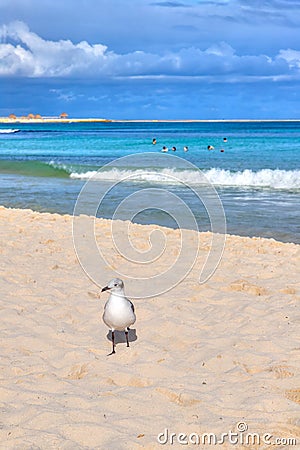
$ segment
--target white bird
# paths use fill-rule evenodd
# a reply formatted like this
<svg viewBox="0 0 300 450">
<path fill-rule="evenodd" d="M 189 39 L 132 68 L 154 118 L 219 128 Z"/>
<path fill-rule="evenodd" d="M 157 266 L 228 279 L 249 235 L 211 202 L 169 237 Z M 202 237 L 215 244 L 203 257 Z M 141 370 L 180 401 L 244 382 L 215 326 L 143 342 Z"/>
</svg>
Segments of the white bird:
<svg viewBox="0 0 300 450">
<path fill-rule="evenodd" d="M 110 295 L 106 303 L 104 308 L 103 319 L 104 323 L 111 329 L 112 333 L 112 342 L 113 348 L 111 354 L 115 354 L 115 341 L 114 330 L 125 331 L 127 346 L 129 348 L 129 344 L 128 335 L 129 327 L 135 323 L 136 319 L 133 303 L 125 296 L 124 288 L 124 284 L 121 279 L 115 278 L 110 281 L 107 286 L 102 289 L 101 292 L 109 290 L 110 291 Z"/>
</svg>

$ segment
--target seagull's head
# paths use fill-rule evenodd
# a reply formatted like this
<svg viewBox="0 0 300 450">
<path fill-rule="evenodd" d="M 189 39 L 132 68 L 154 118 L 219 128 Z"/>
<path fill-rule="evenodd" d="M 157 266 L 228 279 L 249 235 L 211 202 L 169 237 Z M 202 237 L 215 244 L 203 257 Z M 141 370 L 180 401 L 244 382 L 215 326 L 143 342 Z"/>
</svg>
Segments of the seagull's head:
<svg viewBox="0 0 300 450">
<path fill-rule="evenodd" d="M 109 282 L 107 286 L 102 289 L 101 292 L 109 290 L 111 292 L 116 292 L 114 293 L 122 292 L 124 289 L 124 284 L 122 280 L 118 278 L 114 278 Z"/>
</svg>

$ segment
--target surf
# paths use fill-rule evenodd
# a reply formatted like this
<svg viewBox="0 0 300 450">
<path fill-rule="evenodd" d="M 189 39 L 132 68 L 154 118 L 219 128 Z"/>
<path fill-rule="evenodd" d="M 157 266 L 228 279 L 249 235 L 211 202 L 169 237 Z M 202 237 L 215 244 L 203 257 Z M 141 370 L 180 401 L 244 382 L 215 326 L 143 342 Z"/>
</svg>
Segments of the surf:
<svg viewBox="0 0 300 450">
<path fill-rule="evenodd" d="M 241 171 L 233 171 L 217 168 L 206 169 L 201 171 L 171 169 L 164 169 L 160 171 L 140 169 L 132 170 L 121 170 L 114 167 L 109 170 L 103 169 L 98 171 L 74 172 L 70 174 L 70 178 L 86 180 L 91 178 L 95 181 L 106 181 L 139 182 L 159 184 L 184 184 L 189 186 L 196 185 L 204 185 L 208 183 L 218 186 L 260 188 L 297 190 L 300 189 L 300 170 L 295 170 L 263 169 L 256 171 L 248 169 Z"/>
</svg>

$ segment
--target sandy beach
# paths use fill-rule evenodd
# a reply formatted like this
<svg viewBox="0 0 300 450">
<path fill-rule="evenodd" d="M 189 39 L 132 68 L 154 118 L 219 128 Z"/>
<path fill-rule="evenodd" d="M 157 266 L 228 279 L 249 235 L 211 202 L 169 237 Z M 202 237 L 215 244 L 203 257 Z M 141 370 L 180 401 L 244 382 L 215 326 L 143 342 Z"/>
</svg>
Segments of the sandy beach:
<svg viewBox="0 0 300 450">
<path fill-rule="evenodd" d="M 0 117 L 0 124 L 28 124 L 33 123 L 31 124 L 54 123 L 90 123 L 105 122 L 109 122 L 112 120 L 101 118 L 62 118 L 56 117 L 42 118 L 44 117 L 38 118 L 30 118 L 24 117 L 26 118 L 17 117 L 14 119 L 7 117 Z"/>
<path fill-rule="evenodd" d="M 92 123 L 111 122 L 116 123 L 120 122 L 137 123 L 150 123 L 155 122 L 176 123 L 180 122 L 184 123 L 253 123 L 286 122 L 295 123 L 300 122 L 300 119 L 230 119 L 178 119 L 174 120 L 162 119 L 113 119 L 92 117 L 88 118 L 69 117 L 65 118 L 55 117 L 43 118 L 45 117 L 37 118 L 17 117 L 12 119 L 8 117 L 0 117 L 0 124 L 20 124 L 59 123 Z"/>
<path fill-rule="evenodd" d="M 234 446 L 227 441 L 214 445 L 183 445 L 177 441 L 178 433 L 193 434 L 213 433 L 217 436 L 236 430 L 237 423 L 244 423 L 250 433 L 269 434 L 273 437 L 297 439 L 300 444 L 299 303 L 299 246 L 267 239 L 227 236 L 224 255 L 216 272 L 205 284 L 199 286 L 197 264 L 179 285 L 163 295 L 148 299 L 135 299 L 137 321 L 134 327 L 137 338 L 128 350 L 123 342 L 118 343 L 115 355 L 107 356 L 111 349 L 108 331 L 101 318 L 107 295 L 94 285 L 81 268 L 74 250 L 72 238 L 72 216 L 2 208 L 0 212 L 1 228 L 1 320 L 2 324 L 1 369 L 1 406 L 0 447 L 4 449 L 105 449 L 120 450 L 169 448 L 266 449 L 271 446 L 264 442 L 247 446 L 240 442 Z M 110 220 L 96 219 L 97 245 L 110 251 Z M 132 225 L 133 237 L 142 248 L 145 238 L 156 226 Z M 127 261 L 116 254 L 110 267 L 106 267 L 108 281 L 113 275 L 113 265 L 126 268 Z M 166 431 L 177 434 L 173 445 L 158 443 L 157 436 Z M 168 235 L 169 243 L 176 250 L 178 231 L 162 229 Z M 201 233 L 203 247 L 199 256 L 200 260 L 210 239 L 210 233 Z M 157 268 L 164 271 L 166 262 L 157 260 Z M 272 448 L 297 448 L 294 446 L 272 445 Z"/>
</svg>

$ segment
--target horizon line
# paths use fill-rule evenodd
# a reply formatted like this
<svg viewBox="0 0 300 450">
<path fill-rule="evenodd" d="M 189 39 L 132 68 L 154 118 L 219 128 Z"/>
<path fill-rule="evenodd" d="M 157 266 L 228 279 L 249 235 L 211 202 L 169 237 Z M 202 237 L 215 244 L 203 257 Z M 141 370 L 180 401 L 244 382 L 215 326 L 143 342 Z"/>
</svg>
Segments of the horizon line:
<svg viewBox="0 0 300 450">
<path fill-rule="evenodd" d="M 300 118 L 296 119 L 295 118 L 287 119 L 280 118 L 272 119 L 258 119 L 260 118 L 253 119 L 239 118 L 241 119 L 234 118 L 236 119 L 113 119 L 92 117 L 88 118 L 89 117 L 84 118 L 72 117 L 60 118 L 56 116 L 44 116 L 46 117 L 41 116 L 40 118 L 24 118 L 18 117 L 14 118 L 4 117 L 0 117 L 0 124 L 9 123 L 56 123 L 89 122 L 122 122 L 145 123 L 153 123 L 168 122 L 172 123 L 175 122 L 215 123 L 238 122 L 300 122 Z"/>
</svg>

